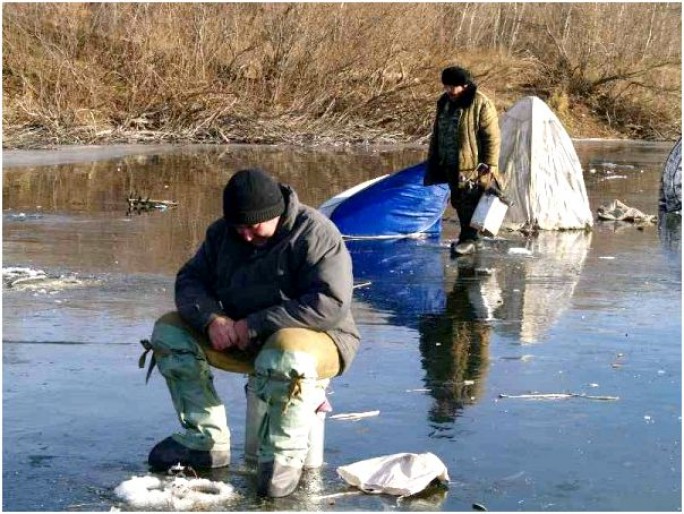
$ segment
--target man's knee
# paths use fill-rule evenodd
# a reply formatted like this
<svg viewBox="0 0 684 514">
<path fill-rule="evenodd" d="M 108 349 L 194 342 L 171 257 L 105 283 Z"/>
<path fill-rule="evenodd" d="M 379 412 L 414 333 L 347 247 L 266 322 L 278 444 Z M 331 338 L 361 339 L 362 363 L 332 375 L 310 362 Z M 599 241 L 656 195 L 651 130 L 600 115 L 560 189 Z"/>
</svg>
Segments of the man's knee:
<svg viewBox="0 0 684 514">
<path fill-rule="evenodd" d="M 204 352 L 196 340 L 191 330 L 175 312 L 170 312 L 160 317 L 155 323 L 150 342 L 159 371 L 165 378 L 186 379 L 197 378 L 211 374 Z"/>
<path fill-rule="evenodd" d="M 339 371 L 339 354 L 333 341 L 327 334 L 307 329 L 297 328 L 285 328 L 274 333 L 266 340 L 256 359 L 255 366 L 257 372 L 275 374 L 289 378 L 296 376 L 310 378 L 329 378 L 336 375 Z"/>
</svg>

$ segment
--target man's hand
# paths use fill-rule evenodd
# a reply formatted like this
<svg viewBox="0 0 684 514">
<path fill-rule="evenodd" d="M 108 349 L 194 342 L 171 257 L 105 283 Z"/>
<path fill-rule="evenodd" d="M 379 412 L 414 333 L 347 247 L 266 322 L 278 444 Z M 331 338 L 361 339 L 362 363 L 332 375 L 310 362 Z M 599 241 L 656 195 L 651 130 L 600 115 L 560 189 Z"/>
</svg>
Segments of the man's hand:
<svg viewBox="0 0 684 514">
<path fill-rule="evenodd" d="M 245 319 L 237 321 L 234 325 L 234 329 L 237 337 L 237 344 L 238 348 L 242 350 L 246 350 L 249 345 L 250 341 L 249 334 L 249 328 L 247 323 Z"/>
<path fill-rule="evenodd" d="M 210 324 L 208 328 L 208 335 L 214 349 L 221 351 L 236 347 L 242 350 L 246 349 L 249 344 L 248 326 L 245 320 L 241 320 L 236 322 L 227 316 L 217 316 Z"/>
<path fill-rule="evenodd" d="M 220 351 L 228 349 L 236 345 L 237 338 L 234 327 L 235 323 L 232 319 L 225 316 L 217 316 L 210 324 L 208 328 L 208 335 L 213 348 Z"/>
</svg>

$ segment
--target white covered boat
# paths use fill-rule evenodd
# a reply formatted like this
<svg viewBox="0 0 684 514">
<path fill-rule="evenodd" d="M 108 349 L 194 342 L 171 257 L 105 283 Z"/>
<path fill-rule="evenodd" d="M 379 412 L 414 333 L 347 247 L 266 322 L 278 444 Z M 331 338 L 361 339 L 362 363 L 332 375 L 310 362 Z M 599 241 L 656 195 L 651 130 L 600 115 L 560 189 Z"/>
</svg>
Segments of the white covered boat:
<svg viewBox="0 0 684 514">
<path fill-rule="evenodd" d="M 580 162 L 570 138 L 560 121 L 546 104 L 537 97 L 528 96 L 519 101 L 505 113 L 501 121 L 501 151 L 499 165 L 506 179 L 505 195 L 513 204 L 508 210 L 504 223 L 508 228 L 524 228 L 546 230 L 587 229 L 593 225 L 593 217 L 590 208 Z"/>
</svg>

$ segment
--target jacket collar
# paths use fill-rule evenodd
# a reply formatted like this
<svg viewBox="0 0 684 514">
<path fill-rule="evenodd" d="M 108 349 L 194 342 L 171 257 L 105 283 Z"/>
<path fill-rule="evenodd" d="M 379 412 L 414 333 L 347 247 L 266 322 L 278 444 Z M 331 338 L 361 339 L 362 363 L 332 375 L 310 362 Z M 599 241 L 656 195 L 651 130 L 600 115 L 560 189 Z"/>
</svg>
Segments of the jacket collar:
<svg viewBox="0 0 684 514">
<path fill-rule="evenodd" d="M 285 210 L 281 216 L 276 232 L 272 238 L 277 241 L 293 229 L 300 206 L 300 202 L 296 193 L 290 186 L 283 184 L 279 184 L 285 201 Z"/>
</svg>

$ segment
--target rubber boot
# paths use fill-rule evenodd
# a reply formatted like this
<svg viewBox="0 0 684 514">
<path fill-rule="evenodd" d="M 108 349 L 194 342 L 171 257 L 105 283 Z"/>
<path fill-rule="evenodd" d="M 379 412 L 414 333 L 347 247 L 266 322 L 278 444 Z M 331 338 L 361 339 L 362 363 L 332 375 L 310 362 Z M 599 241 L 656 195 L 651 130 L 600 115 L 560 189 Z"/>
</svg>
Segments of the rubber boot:
<svg viewBox="0 0 684 514">
<path fill-rule="evenodd" d="M 266 462 L 260 462 L 257 467 L 257 494 L 260 496 L 265 496 L 277 498 L 287 496 L 293 493 L 299 484 L 303 469 L 302 467 L 289 466 L 281 464 L 277 461 L 268 461 Z"/>
<path fill-rule="evenodd" d="M 265 418 L 267 410 L 267 404 L 256 395 L 256 379 L 255 375 L 250 375 L 247 384 L 245 385 L 246 403 L 245 430 L 244 457 L 246 463 L 250 465 L 256 465 L 259 443 L 259 435 L 260 427 Z"/>
<path fill-rule="evenodd" d="M 297 487 L 309 449 L 309 435 L 316 416 L 316 410 L 325 400 L 325 389 L 319 386 L 315 359 L 305 352 L 289 351 L 268 348 L 264 348 L 255 361 L 256 377 L 255 381 L 257 396 L 267 404 L 266 414 L 259 428 L 259 440 L 257 474 L 257 492 L 262 495 L 278 497 L 291 494 Z"/>
<path fill-rule="evenodd" d="M 457 244 L 452 243 L 451 248 L 451 253 L 452 257 L 458 257 L 466 255 L 470 255 L 474 253 L 476 249 L 475 242 L 471 240 L 467 240 L 462 242 L 456 243 Z"/>
<path fill-rule="evenodd" d="M 267 410 L 267 404 L 256 395 L 256 375 L 250 375 L 245 385 L 246 405 L 245 428 L 244 459 L 248 465 L 256 465 L 259 442 L 259 428 L 265 418 Z M 331 409 L 330 404 L 327 399 L 317 407 L 312 425 L 309 432 L 309 447 L 304 464 L 304 469 L 316 469 L 323 465 L 325 433 L 325 423 L 327 414 Z M 331 379 L 320 379 L 316 385 L 325 391 Z"/>
<path fill-rule="evenodd" d="M 184 432 L 176 433 L 157 444 L 150 453 L 148 461 L 153 469 L 163 470 L 178 463 L 198 469 L 228 466 L 230 459 L 230 436 L 224 407 L 214 387 L 212 373 L 203 351 L 188 331 L 179 326 L 168 323 L 163 316 L 155 325 L 150 342 L 159 371 L 164 377 L 170 392 L 173 404 Z"/>
</svg>

